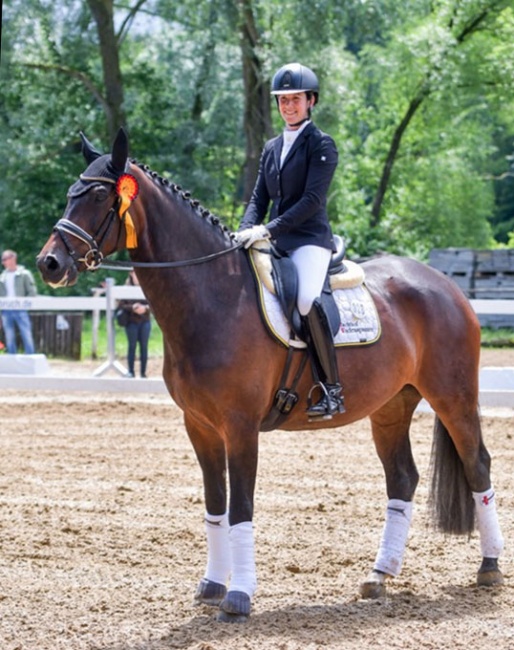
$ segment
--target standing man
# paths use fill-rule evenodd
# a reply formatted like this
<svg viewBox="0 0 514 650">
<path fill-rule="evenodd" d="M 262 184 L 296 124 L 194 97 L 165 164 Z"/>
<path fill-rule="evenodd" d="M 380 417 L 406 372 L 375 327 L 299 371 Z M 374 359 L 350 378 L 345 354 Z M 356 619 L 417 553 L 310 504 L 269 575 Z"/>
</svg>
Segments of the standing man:
<svg viewBox="0 0 514 650">
<path fill-rule="evenodd" d="M 0 276 L 0 297 L 6 297 L 10 298 L 30 296 L 35 296 L 37 292 L 34 278 L 30 271 L 17 264 L 17 254 L 12 250 L 4 250 L 1 258 L 4 269 Z M 5 333 L 7 352 L 15 355 L 17 351 L 16 338 L 16 327 L 19 329 L 26 355 L 35 353 L 30 317 L 26 310 L 12 309 L 5 309 L 2 313 L 2 324 Z"/>
</svg>

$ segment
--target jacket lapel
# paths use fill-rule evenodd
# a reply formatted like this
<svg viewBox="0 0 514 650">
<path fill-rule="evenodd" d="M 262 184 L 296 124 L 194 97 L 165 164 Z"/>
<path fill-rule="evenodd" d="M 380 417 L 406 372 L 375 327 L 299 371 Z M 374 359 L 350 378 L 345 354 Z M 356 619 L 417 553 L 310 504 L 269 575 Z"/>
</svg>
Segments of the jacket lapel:
<svg viewBox="0 0 514 650">
<path fill-rule="evenodd" d="M 283 163 L 282 168 L 287 164 L 298 148 L 305 140 L 309 136 L 311 131 L 313 127 L 313 123 L 311 121 L 301 132 L 296 139 L 288 153 Z M 278 160 L 280 161 L 280 151 Z"/>
<path fill-rule="evenodd" d="M 273 147 L 273 151 L 274 159 L 277 170 L 280 170 L 280 161 L 281 153 L 283 145 L 283 135 L 279 135 L 275 140 Z"/>
</svg>

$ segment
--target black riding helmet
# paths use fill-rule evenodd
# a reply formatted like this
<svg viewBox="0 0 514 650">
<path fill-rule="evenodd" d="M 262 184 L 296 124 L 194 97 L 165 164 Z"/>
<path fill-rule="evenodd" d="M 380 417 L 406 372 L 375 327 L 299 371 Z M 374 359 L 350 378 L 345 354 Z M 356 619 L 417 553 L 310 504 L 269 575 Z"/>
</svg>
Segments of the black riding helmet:
<svg viewBox="0 0 514 650">
<path fill-rule="evenodd" d="M 311 93 L 315 98 L 315 105 L 318 101 L 319 93 L 319 83 L 316 75 L 311 69 L 298 63 L 291 63 L 283 66 L 275 73 L 272 82 L 271 94 L 276 96 L 283 94 L 292 94 L 300 92 Z"/>
</svg>

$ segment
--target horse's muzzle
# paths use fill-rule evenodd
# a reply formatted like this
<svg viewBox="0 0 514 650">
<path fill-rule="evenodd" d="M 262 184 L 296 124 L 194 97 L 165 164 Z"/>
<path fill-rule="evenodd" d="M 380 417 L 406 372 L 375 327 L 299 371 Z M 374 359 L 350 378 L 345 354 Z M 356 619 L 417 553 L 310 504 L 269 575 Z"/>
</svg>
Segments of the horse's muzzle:
<svg viewBox="0 0 514 650">
<path fill-rule="evenodd" d="M 76 266 L 71 256 L 58 250 L 46 253 L 44 248 L 36 259 L 38 269 L 44 281 L 51 286 L 56 288 L 59 287 L 70 286 L 76 283 L 78 274 Z"/>
</svg>

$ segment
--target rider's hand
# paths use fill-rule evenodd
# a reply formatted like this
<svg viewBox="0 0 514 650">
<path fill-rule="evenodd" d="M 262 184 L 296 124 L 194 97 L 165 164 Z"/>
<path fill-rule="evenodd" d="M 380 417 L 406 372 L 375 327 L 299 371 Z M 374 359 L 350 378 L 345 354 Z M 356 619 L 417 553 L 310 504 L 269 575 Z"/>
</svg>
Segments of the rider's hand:
<svg viewBox="0 0 514 650">
<path fill-rule="evenodd" d="M 236 233 L 235 237 L 235 241 L 244 245 L 247 250 L 251 245 L 257 241 L 261 240 L 265 240 L 270 238 L 270 233 L 267 228 L 263 225 L 257 225 L 250 228 L 244 229 Z"/>
</svg>

